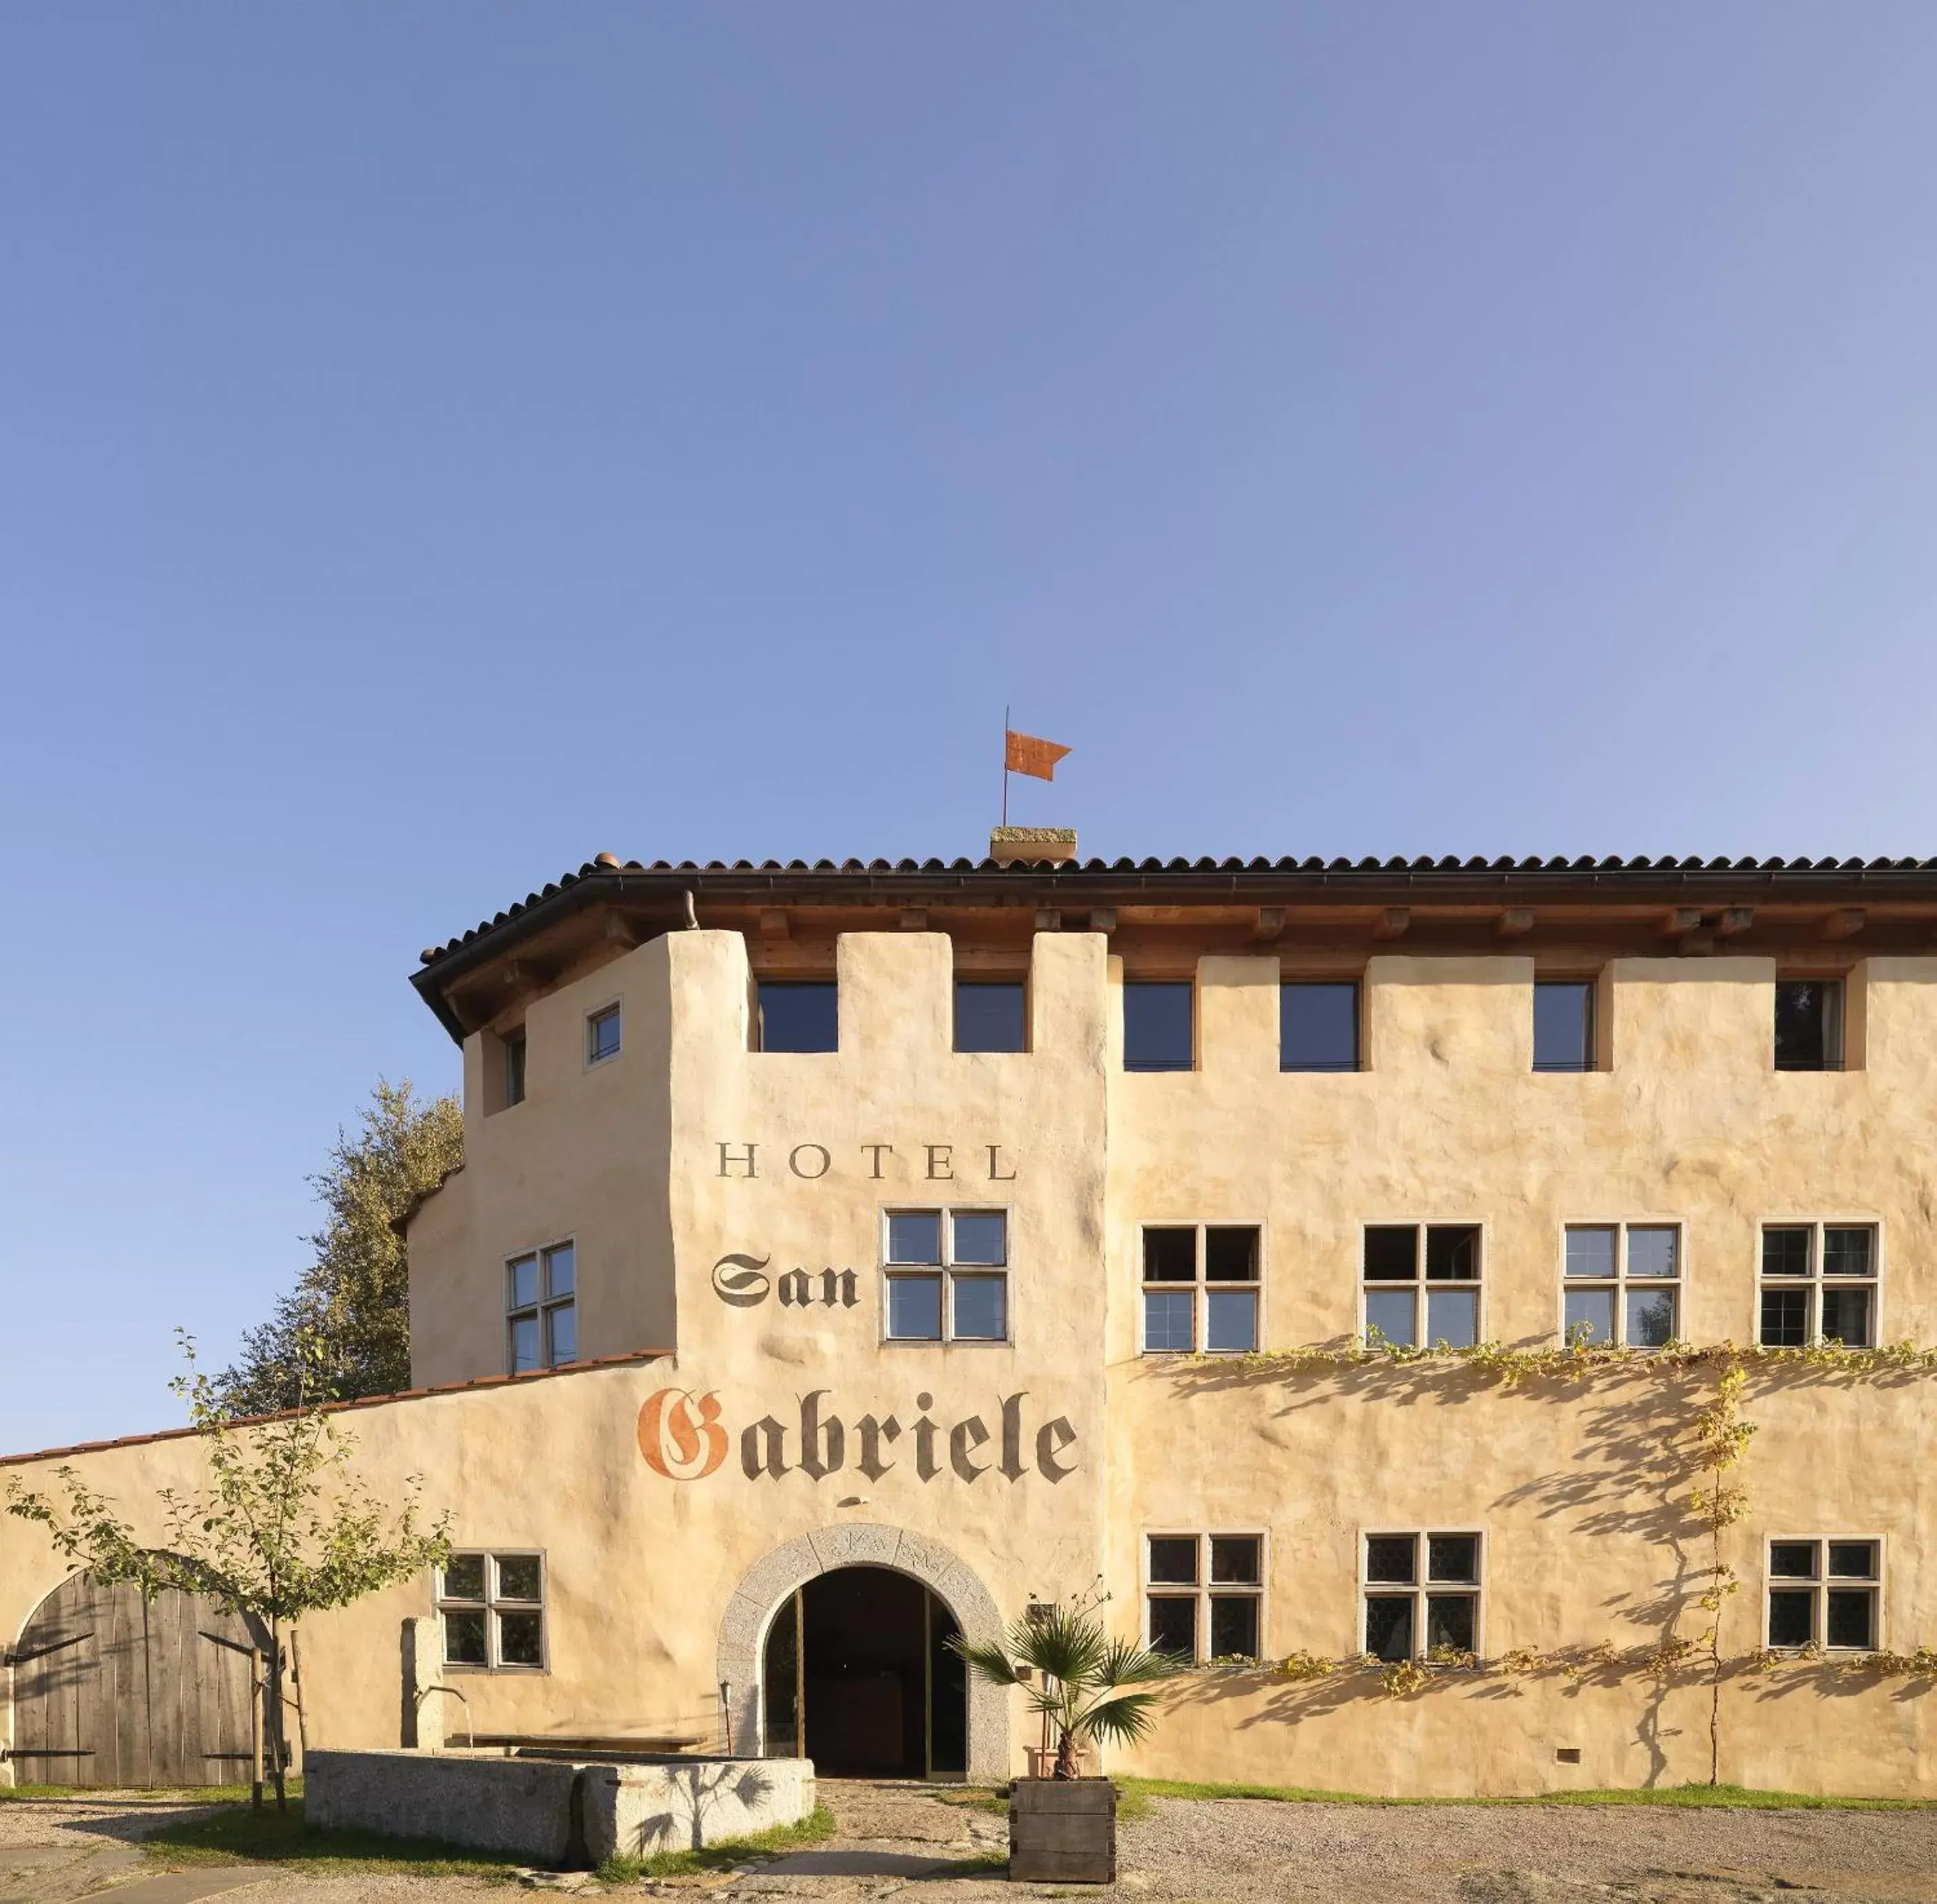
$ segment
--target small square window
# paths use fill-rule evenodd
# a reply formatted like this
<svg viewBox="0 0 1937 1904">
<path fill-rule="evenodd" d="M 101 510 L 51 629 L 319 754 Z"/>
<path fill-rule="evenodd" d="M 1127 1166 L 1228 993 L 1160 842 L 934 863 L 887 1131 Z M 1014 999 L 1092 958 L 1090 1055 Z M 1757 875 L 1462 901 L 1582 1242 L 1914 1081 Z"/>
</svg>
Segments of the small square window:
<svg viewBox="0 0 1937 1904">
<path fill-rule="evenodd" d="M 1000 1276 L 956 1276 L 950 1278 L 953 1308 L 951 1333 L 957 1340 L 1002 1340 L 1006 1335 L 1006 1278 Z"/>
<path fill-rule="evenodd" d="M 1478 1340 L 1478 1291 L 1463 1290 L 1429 1290 L 1426 1298 L 1426 1332 L 1429 1346 L 1457 1349 L 1475 1348 Z"/>
<path fill-rule="evenodd" d="M 1874 1272 L 1872 1266 L 1873 1231 L 1866 1226 L 1828 1226 L 1823 1233 L 1823 1273 L 1826 1276 L 1870 1277 Z"/>
<path fill-rule="evenodd" d="M 1255 1659 L 1259 1653 L 1260 1602 L 1257 1595 L 1213 1595 L 1210 1596 L 1210 1656 L 1214 1659 Z"/>
<path fill-rule="evenodd" d="M 1258 1348 L 1258 1297 L 1256 1290 L 1209 1290 L 1205 1296 L 1205 1348 L 1208 1353 L 1250 1353 Z"/>
<path fill-rule="evenodd" d="M 508 1666 L 539 1667 L 542 1666 L 542 1616 L 537 1612 L 507 1611 L 498 1614 L 500 1664 Z"/>
<path fill-rule="evenodd" d="M 1026 1050 L 1026 990 L 1023 982 L 957 980 L 954 989 L 954 1050 L 964 1053 L 1020 1053 Z"/>
<path fill-rule="evenodd" d="M 621 1048 L 621 1008 L 614 1004 L 590 1015 L 587 1020 L 587 1054 L 588 1064 L 598 1064 L 618 1056 Z"/>
<path fill-rule="evenodd" d="M 542 1599 L 542 1563 L 536 1554 L 499 1556 L 496 1559 L 497 1596 L 499 1599 L 535 1602 Z M 447 1575 L 447 1591 L 450 1585 Z"/>
<path fill-rule="evenodd" d="M 1418 1232 L 1415 1226 L 1369 1226 L 1364 1233 L 1364 1280 L 1368 1282 L 1409 1281 L 1416 1279 L 1417 1270 Z"/>
<path fill-rule="evenodd" d="M 1256 1226 L 1208 1226 L 1205 1235 L 1205 1272 L 1207 1281 L 1253 1282 L 1258 1280 L 1259 1232 Z"/>
<path fill-rule="evenodd" d="M 953 1251 L 950 1260 L 953 1263 L 978 1266 L 1000 1267 L 1006 1263 L 1006 1214 L 1000 1210 L 954 1212 L 952 1217 Z"/>
<path fill-rule="evenodd" d="M 1144 1281 L 1195 1282 L 1197 1273 L 1196 1232 L 1193 1227 L 1146 1228 L 1143 1232 Z"/>
<path fill-rule="evenodd" d="M 834 982 L 761 980 L 756 985 L 756 1027 L 758 1050 L 764 1053 L 831 1053 L 838 1050 L 838 985 Z"/>
<path fill-rule="evenodd" d="M 888 1217 L 888 1262 L 892 1264 L 940 1265 L 941 1262 L 941 1213 L 938 1211 L 892 1211 Z"/>
<path fill-rule="evenodd" d="M 1627 1231 L 1627 1275 L 1632 1279 L 1675 1279 L 1679 1275 L 1678 1229 L 1673 1226 L 1631 1226 Z"/>
<path fill-rule="evenodd" d="M 895 1275 L 888 1278 L 888 1336 L 894 1340 L 941 1340 L 942 1278 L 938 1273 L 929 1275 Z"/>
<path fill-rule="evenodd" d="M 489 1665 L 487 1614 L 483 1610 L 447 1610 L 443 1614 L 446 1663 L 486 1667 Z"/>
<path fill-rule="evenodd" d="M 1366 1317 L 1369 1332 L 1374 1331 L 1387 1343 L 1398 1347 L 1415 1347 L 1415 1294 L 1412 1290 L 1368 1289 L 1365 1295 Z"/>
<path fill-rule="evenodd" d="M 1765 1346 L 1802 1347 L 1808 1344 L 1808 1294 L 1805 1290 L 1779 1290 L 1764 1288 L 1761 1296 L 1760 1342 Z"/>
<path fill-rule="evenodd" d="M 1198 1563 L 1199 1542 L 1195 1536 L 1150 1536 L 1148 1543 L 1149 1579 L 1152 1584 L 1196 1585 L 1199 1578 Z"/>
<path fill-rule="evenodd" d="M 1150 1650 L 1189 1662 L 1196 1660 L 1196 1596 L 1151 1595 L 1148 1600 L 1148 1628 Z"/>
<path fill-rule="evenodd" d="M 1810 1275 L 1811 1232 L 1808 1226 L 1766 1226 L 1763 1233 L 1763 1275 L 1804 1278 Z"/>
<path fill-rule="evenodd" d="M 1772 1542 L 1769 1550 L 1769 1572 L 1772 1576 L 1785 1578 L 1811 1580 L 1816 1575 L 1817 1543 L 1811 1542 Z"/>
<path fill-rule="evenodd" d="M 1410 1658 L 1413 1651 L 1412 1627 L 1414 1596 L 1369 1595 L 1366 1601 L 1365 1624 L 1365 1650 L 1381 1661 L 1398 1661 Z"/>
<path fill-rule="evenodd" d="M 1214 1584 L 1255 1585 L 1261 1584 L 1260 1541 L 1256 1536 L 1213 1536 L 1211 1539 L 1211 1579 Z"/>
<path fill-rule="evenodd" d="M 1630 1348 L 1656 1348 L 1666 1346 L 1677 1339 L 1676 1293 L 1672 1289 L 1653 1289 L 1632 1286 L 1626 1290 L 1626 1341 Z"/>
<path fill-rule="evenodd" d="M 1477 1600 L 1471 1595 L 1429 1595 L 1426 1600 L 1426 1644 L 1429 1650 L 1444 1647 L 1468 1653 L 1475 1650 Z"/>
<path fill-rule="evenodd" d="M 1387 1584 L 1414 1584 L 1417 1578 L 1417 1538 L 1411 1535 L 1368 1537 L 1366 1545 L 1366 1577 L 1369 1581 Z"/>
<path fill-rule="evenodd" d="M 1845 1589 L 1831 1588 L 1827 1593 L 1825 1641 L 1829 1647 L 1868 1651 L 1875 1648 L 1875 1593 L 1870 1588 Z"/>
<path fill-rule="evenodd" d="M 1832 1542 L 1828 1544 L 1828 1573 L 1831 1578 L 1873 1581 L 1878 1577 L 1877 1543 L 1872 1542 Z"/>
<path fill-rule="evenodd" d="M 1809 1590 L 1772 1589 L 1769 1596 L 1769 1642 L 1772 1648 L 1798 1648 L 1809 1645 L 1814 1639 L 1813 1624 L 1814 1593 Z"/>
<path fill-rule="evenodd" d="M 486 1597 L 485 1557 L 482 1554 L 453 1554 L 443 1569 L 443 1596 L 449 1600 L 483 1602 Z"/>
<path fill-rule="evenodd" d="M 1355 983 L 1287 982 L 1281 987 L 1281 1069 L 1287 1072 L 1350 1072 L 1359 1069 L 1359 986 Z"/>
<path fill-rule="evenodd" d="M 1428 1580 L 1435 1582 L 1474 1584 L 1478 1581 L 1478 1537 L 1469 1535 L 1434 1534 L 1428 1536 Z"/>
<path fill-rule="evenodd" d="M 544 1584 L 543 1559 L 538 1554 L 471 1552 L 450 1554 L 436 1577 L 435 1602 L 442 1628 L 444 1664 L 484 1671 L 542 1669 L 545 1664 L 544 1621 Z"/>
<path fill-rule="evenodd" d="M 1193 1323 L 1196 1297 L 1193 1291 L 1145 1290 L 1144 1298 L 1144 1349 L 1147 1353 L 1191 1353 L 1194 1348 Z"/>
<path fill-rule="evenodd" d="M 1534 1070 L 1544 1072 L 1587 1072 L 1595 1069 L 1594 987 L 1590 982 L 1538 982 L 1534 987 Z"/>
<path fill-rule="evenodd" d="M 1614 1343 L 1616 1292 L 1613 1288 L 1569 1289 L 1564 1292 L 1564 1332 L 1567 1342 L 1606 1345 Z"/>
<path fill-rule="evenodd" d="M 1429 1226 L 1426 1230 L 1426 1275 L 1428 1280 L 1472 1281 L 1478 1278 L 1479 1230 L 1472 1226 Z"/>
<path fill-rule="evenodd" d="M 1612 1280 L 1616 1274 L 1616 1253 L 1618 1231 L 1614 1226 L 1572 1226 L 1566 1232 L 1565 1273 L 1569 1277 Z"/>
<path fill-rule="evenodd" d="M 1129 981 L 1123 986 L 1125 1069 L 1133 1072 L 1190 1071 L 1194 1066 L 1193 986 L 1189 982 Z"/>
<path fill-rule="evenodd" d="M 1821 1335 L 1825 1342 L 1836 1342 L 1854 1348 L 1871 1346 L 1871 1291 L 1866 1288 L 1824 1288 L 1821 1293 Z"/>
</svg>

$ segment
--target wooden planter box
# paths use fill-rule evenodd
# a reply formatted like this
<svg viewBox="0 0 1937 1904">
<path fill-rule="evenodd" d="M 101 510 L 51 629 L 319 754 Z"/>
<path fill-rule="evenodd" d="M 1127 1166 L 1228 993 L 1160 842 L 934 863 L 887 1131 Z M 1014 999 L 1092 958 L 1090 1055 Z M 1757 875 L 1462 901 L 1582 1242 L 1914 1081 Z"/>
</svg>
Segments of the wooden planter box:
<svg viewBox="0 0 1937 1904">
<path fill-rule="evenodd" d="M 1038 1778 L 1017 1779 L 1011 1785 L 1010 1802 L 1010 1880 L 1107 1884 L 1116 1879 L 1116 1787 L 1108 1778 L 1086 1778 L 1069 1781 Z"/>
</svg>

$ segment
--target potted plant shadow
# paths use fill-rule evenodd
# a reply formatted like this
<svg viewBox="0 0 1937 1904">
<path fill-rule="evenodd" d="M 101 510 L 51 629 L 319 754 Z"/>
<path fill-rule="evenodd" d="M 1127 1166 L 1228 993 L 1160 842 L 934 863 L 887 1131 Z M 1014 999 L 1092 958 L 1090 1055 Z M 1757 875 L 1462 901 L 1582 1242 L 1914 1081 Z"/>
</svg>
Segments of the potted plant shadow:
<svg viewBox="0 0 1937 1904">
<path fill-rule="evenodd" d="M 1136 1744 L 1148 1734 L 1155 1722 L 1158 1695 L 1153 1685 L 1181 1670 L 1179 1660 L 1108 1636 L 1093 1614 L 1059 1605 L 1013 1624 L 1002 1642 L 950 1642 L 976 1675 L 998 1687 L 1023 1687 L 1054 1742 L 1053 1757 L 1032 1752 L 1032 1775 L 1014 1781 L 1010 1793 L 1010 1879 L 1019 1881 L 1108 1884 L 1116 1879 L 1116 1788 L 1110 1779 L 1083 1773 L 1085 1749 L 1103 1743 Z"/>
</svg>

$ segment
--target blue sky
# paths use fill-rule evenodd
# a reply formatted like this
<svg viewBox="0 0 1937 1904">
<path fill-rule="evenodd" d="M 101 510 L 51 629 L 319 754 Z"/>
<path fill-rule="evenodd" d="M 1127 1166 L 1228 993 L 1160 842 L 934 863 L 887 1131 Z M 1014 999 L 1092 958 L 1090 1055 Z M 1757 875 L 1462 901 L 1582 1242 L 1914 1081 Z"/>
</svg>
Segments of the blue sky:
<svg viewBox="0 0 1937 1904">
<path fill-rule="evenodd" d="M 1023 783 L 1014 817 L 1075 823 L 1096 852 L 1936 852 L 1937 584 L 1937 8 L 1916 4 L 998 5 L 77 7 L 24 0 L 0 13 L 0 975 L 14 1011 L 0 1094 L 0 1276 L 9 1322 L 0 1448 L 165 1426 L 176 1324 L 220 1360 L 295 1273 L 315 1215 L 305 1180 L 379 1073 L 450 1087 L 457 1056 L 405 983 L 416 954 L 604 848 L 639 857 L 971 852 L 994 817 L 1001 714 L 1075 747 L 1053 789 Z"/>
</svg>

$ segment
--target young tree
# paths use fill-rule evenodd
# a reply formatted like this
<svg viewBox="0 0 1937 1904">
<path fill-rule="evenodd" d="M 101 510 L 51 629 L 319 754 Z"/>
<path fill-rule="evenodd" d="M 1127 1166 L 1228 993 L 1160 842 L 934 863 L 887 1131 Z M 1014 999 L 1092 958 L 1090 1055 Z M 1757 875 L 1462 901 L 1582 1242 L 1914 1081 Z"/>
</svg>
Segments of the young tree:
<svg viewBox="0 0 1937 1904">
<path fill-rule="evenodd" d="M 462 1115 L 455 1096 L 420 1100 L 408 1081 L 396 1087 L 380 1079 L 353 1135 L 340 1130 L 327 1169 L 311 1180 L 329 1212 L 326 1227 L 310 1238 L 315 1256 L 266 1323 L 245 1334 L 241 1356 L 217 1384 L 223 1403 L 235 1416 L 265 1414 L 289 1408 L 320 1374 L 303 1342 L 320 1344 L 326 1395 L 336 1399 L 393 1393 L 410 1386 L 408 1263 L 401 1222 L 462 1163 Z"/>
<path fill-rule="evenodd" d="M 169 1588 L 207 1596 L 225 1611 L 241 1613 L 267 1627 L 268 1709 L 280 1720 L 285 1641 L 306 1614 L 341 1607 L 446 1560 L 447 1514 L 427 1527 L 420 1520 L 417 1476 L 405 1481 L 402 1508 L 390 1517 L 350 1466 L 354 1445 L 326 1411 L 327 1352 L 314 1336 L 299 1333 L 293 1345 L 299 1380 L 296 1408 L 265 1422 L 235 1424 L 219 1384 L 196 1368 L 192 1339 L 180 1335 L 189 1371 L 170 1385 L 186 1402 L 208 1466 L 208 1484 L 186 1491 L 159 1490 L 164 1534 L 162 1546 L 144 1547 L 109 1499 L 90 1490 L 71 1466 L 55 1469 L 66 1499 L 60 1503 L 11 1481 L 8 1511 L 45 1527 L 58 1550 L 104 1582 L 134 1581 L 150 1599 Z M 277 1808 L 287 1812 L 283 1754 L 274 1755 Z"/>
<path fill-rule="evenodd" d="M 1093 1739 L 1134 1743 L 1145 1737 L 1154 1723 L 1158 1695 L 1150 1687 L 1182 1669 L 1174 1658 L 1107 1636 L 1100 1622 L 1088 1611 L 1057 1605 L 1043 1616 L 1015 1621 L 1003 1642 L 950 1642 L 977 1675 L 997 1686 L 1027 1685 L 1032 1708 L 1046 1717 L 1055 1733 L 1057 1750 L 1053 1776 L 1060 1781 L 1076 1778 L 1078 1747 Z"/>
</svg>

